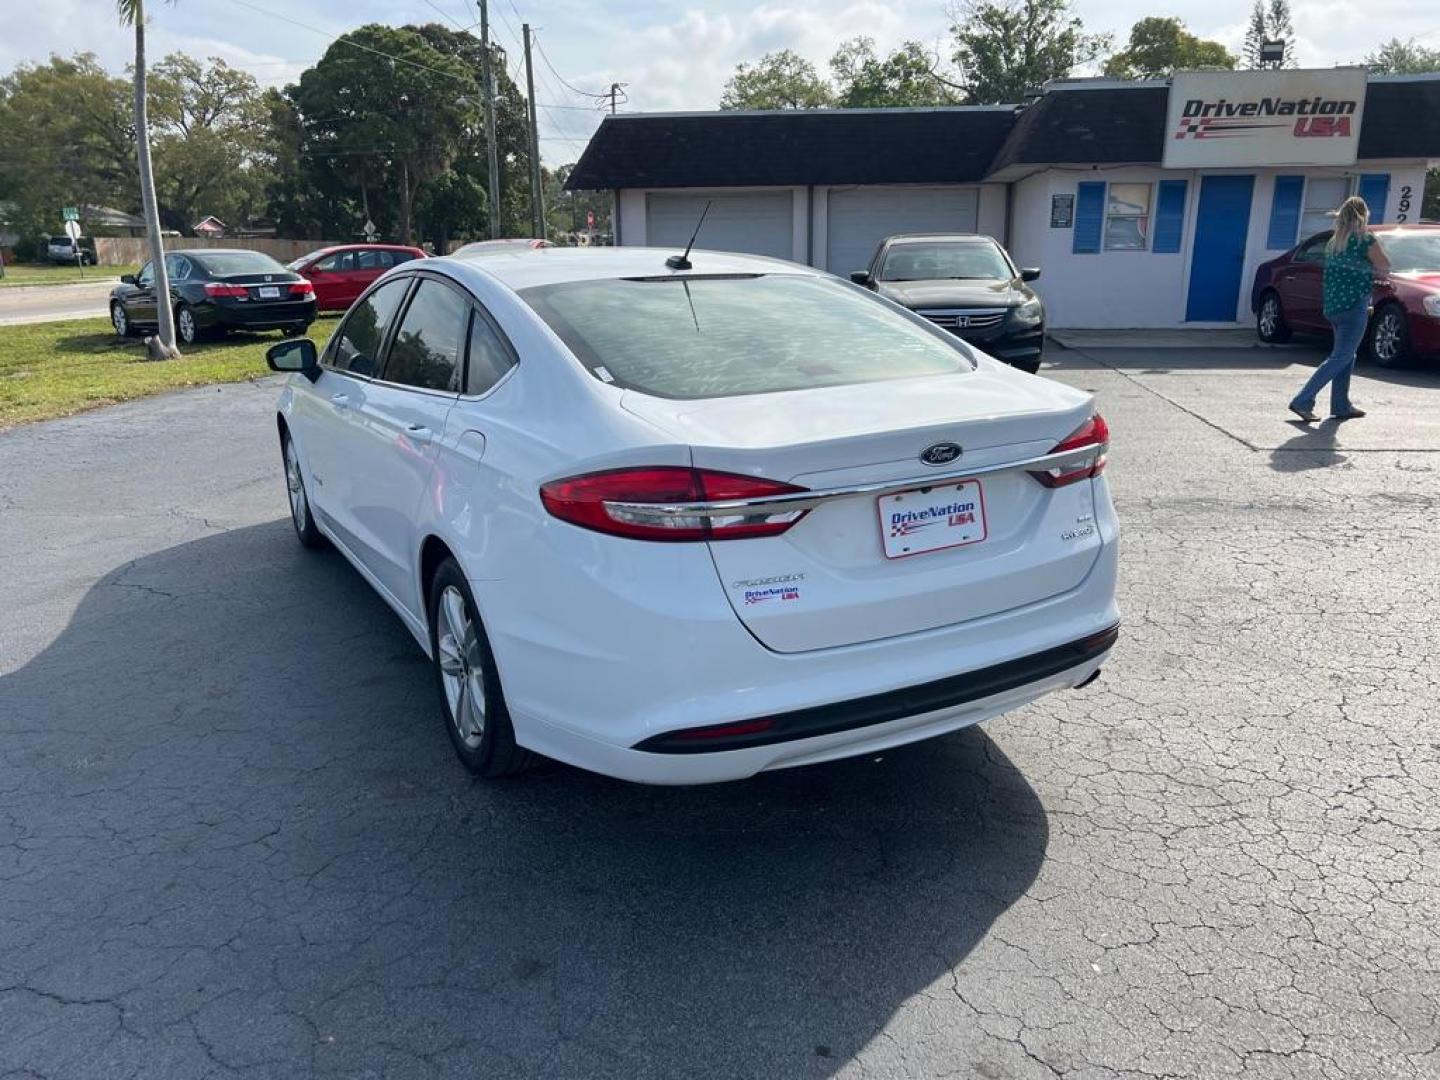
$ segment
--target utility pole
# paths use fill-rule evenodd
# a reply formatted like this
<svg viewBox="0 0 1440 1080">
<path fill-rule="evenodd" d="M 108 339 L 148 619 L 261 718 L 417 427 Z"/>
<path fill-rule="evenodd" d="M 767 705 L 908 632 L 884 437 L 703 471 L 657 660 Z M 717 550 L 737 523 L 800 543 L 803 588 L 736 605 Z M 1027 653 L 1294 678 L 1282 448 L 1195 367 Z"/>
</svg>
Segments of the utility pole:
<svg viewBox="0 0 1440 1080">
<path fill-rule="evenodd" d="M 533 237 L 544 240 L 546 234 L 542 190 L 541 167 L 531 49 L 531 29 L 529 23 L 523 23 L 522 29 L 527 88 L 530 155 L 530 175 Z"/>
<path fill-rule="evenodd" d="M 501 237 L 501 224 L 499 162 L 496 129 L 495 106 L 495 87 L 493 75 L 487 0 L 478 0 L 481 18 L 482 64 L 482 78 L 485 101 L 485 118 L 488 160 L 489 229 L 491 239 Z"/>
<path fill-rule="evenodd" d="M 610 112 L 613 116 L 617 110 L 617 95 L 620 88 L 620 83 L 612 82 L 610 89 Z"/>
</svg>

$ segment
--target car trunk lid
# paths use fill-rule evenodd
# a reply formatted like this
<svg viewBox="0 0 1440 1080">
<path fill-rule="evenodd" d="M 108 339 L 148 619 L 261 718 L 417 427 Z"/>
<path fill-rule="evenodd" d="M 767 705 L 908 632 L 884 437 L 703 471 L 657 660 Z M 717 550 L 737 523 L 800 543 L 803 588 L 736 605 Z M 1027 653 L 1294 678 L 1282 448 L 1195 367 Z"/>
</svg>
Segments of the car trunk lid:
<svg viewBox="0 0 1440 1080">
<path fill-rule="evenodd" d="M 1090 481 L 1049 490 L 1024 471 L 992 469 L 1045 455 L 1093 412 L 1089 396 L 1056 383 L 983 367 L 971 373 L 720 399 L 675 401 L 626 392 L 622 406 L 690 446 L 694 467 L 776 480 L 831 494 L 784 534 L 709 543 L 722 587 L 741 622 L 767 647 L 784 653 L 842 646 L 945 627 L 1042 600 L 1078 586 L 1094 563 L 1100 548 Z M 927 448 L 948 444 L 961 448 L 956 459 L 931 466 L 920 460 Z"/>
</svg>

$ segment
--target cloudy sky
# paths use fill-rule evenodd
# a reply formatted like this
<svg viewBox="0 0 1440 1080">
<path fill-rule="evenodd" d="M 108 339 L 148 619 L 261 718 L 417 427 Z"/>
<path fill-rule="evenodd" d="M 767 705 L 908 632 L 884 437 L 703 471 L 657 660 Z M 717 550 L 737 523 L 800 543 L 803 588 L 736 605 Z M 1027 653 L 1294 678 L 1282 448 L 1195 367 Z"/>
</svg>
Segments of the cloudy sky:
<svg viewBox="0 0 1440 1080">
<path fill-rule="evenodd" d="M 587 94 L 602 91 L 613 81 L 626 83 L 627 110 L 711 109 L 735 64 L 781 48 L 792 48 L 822 67 L 838 42 L 861 33 L 874 37 L 883 48 L 911 37 L 943 50 L 947 0 L 717 0 L 704 4 L 632 0 L 491 0 L 492 31 L 512 56 L 512 71 L 519 80 L 520 24 L 530 21 L 552 67 L 536 58 L 543 156 L 554 165 L 575 159 L 600 117 Z M 175 5 L 149 0 L 151 56 L 180 50 L 198 56 L 218 56 L 253 73 L 264 85 L 283 85 L 312 63 L 335 36 L 365 22 L 444 22 L 453 27 L 469 26 L 479 19 L 474 0 L 179 0 Z M 1389 36 L 1414 37 L 1440 48 L 1440 8 L 1426 19 L 1427 5 L 1393 0 L 1291 0 L 1300 57 L 1306 67 L 1355 62 Z M 115 22 L 113 0 L 0 0 L 0 71 L 59 52 L 92 51 L 118 71 L 132 45 Z M 1238 50 L 1252 0 L 1175 0 L 1160 12 L 1144 0 L 1072 0 L 1088 29 L 1111 32 L 1122 42 L 1134 20 L 1156 12 L 1180 16 L 1192 31 Z"/>
</svg>

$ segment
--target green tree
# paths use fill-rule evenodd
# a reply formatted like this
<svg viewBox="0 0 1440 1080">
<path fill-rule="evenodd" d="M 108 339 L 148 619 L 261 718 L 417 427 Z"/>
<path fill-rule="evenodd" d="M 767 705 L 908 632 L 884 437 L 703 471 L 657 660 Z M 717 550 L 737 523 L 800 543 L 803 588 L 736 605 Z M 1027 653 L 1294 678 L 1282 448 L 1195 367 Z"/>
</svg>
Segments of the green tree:
<svg viewBox="0 0 1440 1080">
<path fill-rule="evenodd" d="M 466 134 L 479 122 L 480 102 L 475 96 L 475 76 L 456 58 L 436 49 L 417 30 L 368 24 L 333 41 L 316 65 L 303 73 L 291 93 L 306 133 L 306 154 L 323 159 L 330 182 L 360 191 L 363 212 L 371 213 L 370 193 L 383 189 L 394 192 L 395 231 L 403 243 L 414 243 L 414 207 L 426 184 L 448 171 L 463 149 Z"/>
<path fill-rule="evenodd" d="M 739 64 L 726 84 L 720 102 L 721 109 L 762 109 L 766 110 L 823 108 L 835 104 L 833 91 L 809 61 L 788 49 L 767 54 L 754 64 Z"/>
<path fill-rule="evenodd" d="M 150 133 L 148 124 L 147 73 L 145 41 L 145 17 L 143 0 L 116 0 L 117 12 L 122 24 L 134 28 L 135 54 L 133 73 L 134 101 L 134 128 L 141 199 L 147 230 L 157 297 L 162 300 L 157 306 L 158 333 L 151 343 L 151 355 L 157 359 L 178 358 L 180 354 L 176 345 L 173 312 L 169 303 L 169 282 L 164 260 L 163 241 L 151 161 Z"/>
<path fill-rule="evenodd" d="M 208 214 L 238 225 L 258 210 L 270 157 L 267 103 L 253 75 L 231 68 L 217 57 L 203 63 L 179 52 L 168 56 L 152 68 L 151 105 L 157 193 L 167 225 L 184 230 Z"/>
<path fill-rule="evenodd" d="M 969 101 L 975 104 L 1016 103 L 1048 81 L 1068 77 L 1076 67 L 1090 63 L 1109 49 L 1111 41 L 1109 35 L 1085 33 L 1082 21 L 1072 13 L 1067 0 L 969 0 L 951 12 L 954 59 Z"/>
<path fill-rule="evenodd" d="M 1440 49 L 1429 48 L 1419 44 L 1412 38 L 1403 42 L 1397 38 L 1392 38 L 1375 51 L 1366 56 L 1362 62 L 1372 74 L 1415 74 L 1440 72 Z"/>
<path fill-rule="evenodd" d="M 140 205 L 133 133 L 133 102 L 130 82 L 109 75 L 89 52 L 66 59 L 54 56 L 44 65 L 22 64 L 0 81 L 0 200 L 8 204 L 10 222 L 21 235 L 32 238 L 59 229 L 61 206 L 117 206 L 127 209 Z"/>
<path fill-rule="evenodd" d="M 936 73 L 937 61 L 931 58 L 920 43 L 909 40 L 883 58 L 876 54 L 874 39 L 861 36 L 842 43 L 829 62 L 835 86 L 835 105 L 848 108 L 895 107 L 924 107 L 958 103 L 959 96 L 955 88 Z"/>
<path fill-rule="evenodd" d="M 1178 70 L 1206 68 L 1234 69 L 1238 59 L 1220 43 L 1201 39 L 1187 31 L 1182 21 L 1172 17 L 1147 17 L 1136 22 L 1131 29 L 1127 48 L 1109 57 L 1104 67 L 1105 74 L 1113 78 L 1126 79 L 1156 79 L 1166 77 Z"/>
<path fill-rule="evenodd" d="M 545 204 L 547 208 L 547 232 L 552 237 L 586 230 L 587 213 L 594 213 L 596 233 L 607 234 L 611 231 L 611 206 L 612 194 L 608 191 L 579 190 L 571 191 L 564 189 L 574 164 L 565 164 L 553 170 L 542 170 L 545 187 Z"/>
<path fill-rule="evenodd" d="M 1268 8 L 1263 0 L 1255 0 L 1242 50 L 1243 65 L 1248 69 L 1292 68 L 1296 66 L 1294 47 L 1294 32 L 1289 8 L 1288 0 L 1270 0 Z M 1278 61 L 1262 61 L 1261 56 L 1261 47 L 1266 40 L 1284 42 L 1283 57 Z"/>
<path fill-rule="evenodd" d="M 508 74 L 508 61 L 504 50 L 492 42 L 491 50 L 496 99 L 496 138 L 500 168 L 502 235 L 529 236 L 531 227 L 529 196 L 529 156 L 526 100 Z M 482 65 L 482 47 L 478 38 L 469 33 L 455 31 L 438 23 L 412 27 L 438 51 L 456 58 L 472 75 L 474 82 L 473 96 L 477 104 L 483 104 Z M 453 166 L 454 171 L 468 177 L 484 191 L 488 186 L 488 152 L 482 112 L 476 114 L 476 123 L 462 134 L 461 151 Z M 461 235 L 478 235 L 477 229 L 488 229 L 488 212 L 478 225 L 466 224 Z M 427 222 L 427 228 L 432 235 L 436 230 Z"/>
</svg>

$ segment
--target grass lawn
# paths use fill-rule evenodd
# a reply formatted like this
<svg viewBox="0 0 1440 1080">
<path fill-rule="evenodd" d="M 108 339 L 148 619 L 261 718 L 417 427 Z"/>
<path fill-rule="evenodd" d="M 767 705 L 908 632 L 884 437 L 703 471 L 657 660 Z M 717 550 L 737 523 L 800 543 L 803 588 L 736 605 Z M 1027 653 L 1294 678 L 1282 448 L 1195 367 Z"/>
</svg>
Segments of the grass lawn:
<svg viewBox="0 0 1440 1080">
<path fill-rule="evenodd" d="M 83 319 L 68 321 L 0 327 L 0 430 L 23 423 L 53 418 L 182 387 L 249 380 L 268 374 L 264 356 L 266 348 L 282 339 L 280 333 L 233 333 L 217 341 L 208 341 L 186 348 L 182 360 L 150 362 L 139 339 L 119 339 L 106 319 Z M 311 327 L 308 335 L 323 345 L 340 316 L 323 314 Z"/>
<path fill-rule="evenodd" d="M 38 265 L 22 264 L 15 265 L 6 263 L 3 276 L 0 280 L 0 288 L 105 280 L 137 272 L 139 267 L 135 265 L 107 266 L 88 266 L 81 268 L 69 265 L 42 264 Z"/>
</svg>

